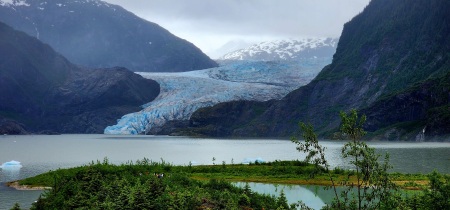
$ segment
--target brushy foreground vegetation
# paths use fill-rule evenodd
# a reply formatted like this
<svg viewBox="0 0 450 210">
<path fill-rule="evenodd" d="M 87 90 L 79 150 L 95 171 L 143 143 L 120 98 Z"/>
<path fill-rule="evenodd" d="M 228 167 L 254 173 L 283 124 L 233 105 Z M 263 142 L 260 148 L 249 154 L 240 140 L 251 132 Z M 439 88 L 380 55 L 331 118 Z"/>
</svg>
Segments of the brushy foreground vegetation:
<svg viewBox="0 0 450 210">
<path fill-rule="evenodd" d="M 297 151 L 307 153 L 305 161 L 314 165 L 315 169 L 312 174 L 313 177 L 319 174 L 325 174 L 332 185 L 328 188 L 333 190 L 334 194 L 334 198 L 332 202 L 323 208 L 326 209 L 343 209 L 341 210 L 353 209 L 450 209 L 450 188 L 449 184 L 450 176 L 446 175 L 441 175 L 435 172 L 429 175 L 429 188 L 424 189 L 423 194 L 418 194 L 408 197 L 408 195 L 399 190 L 399 186 L 394 181 L 395 177 L 387 172 L 393 167 L 389 164 L 389 154 L 384 155 L 383 161 L 380 160 L 381 154 L 377 154 L 374 148 L 369 147 L 366 143 L 360 140 L 366 133 L 363 128 L 366 119 L 365 115 L 359 116 L 356 110 L 354 108 L 348 113 L 341 111 L 340 114 L 341 120 L 340 131 L 337 135 L 342 139 L 346 139 L 350 140 L 342 146 L 341 155 L 342 158 L 349 161 L 353 179 L 351 175 L 339 179 L 335 177 L 325 156 L 325 152 L 326 148 L 320 145 L 312 125 L 310 124 L 298 123 L 302 132 L 303 141 L 299 141 L 295 136 L 290 140 L 297 145 Z M 337 186 L 343 186 L 345 189 L 338 193 Z M 416 185 L 416 183 L 409 181 L 406 185 Z M 301 206 L 309 210 L 309 208 L 300 202 Z"/>
<path fill-rule="evenodd" d="M 207 181 L 200 181 L 189 178 L 188 173 L 182 171 L 189 167 L 173 166 L 164 162 L 160 163 L 151 162 L 146 159 L 133 164 L 112 165 L 105 159 L 102 163 L 98 162 L 85 166 L 68 169 L 61 169 L 53 171 L 20 181 L 20 184 L 52 186 L 51 190 L 46 191 L 33 205 L 32 209 L 279 209 L 290 209 L 284 196 L 277 198 L 267 195 L 262 195 L 252 192 L 248 187 L 241 189 L 224 180 L 211 179 Z"/>
</svg>

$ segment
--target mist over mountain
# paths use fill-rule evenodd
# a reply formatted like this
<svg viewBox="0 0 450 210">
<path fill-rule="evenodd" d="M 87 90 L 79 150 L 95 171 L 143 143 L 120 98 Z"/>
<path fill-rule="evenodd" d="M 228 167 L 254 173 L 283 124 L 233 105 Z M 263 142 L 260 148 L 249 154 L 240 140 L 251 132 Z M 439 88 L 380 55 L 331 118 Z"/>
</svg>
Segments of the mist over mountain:
<svg viewBox="0 0 450 210">
<path fill-rule="evenodd" d="M 208 53 L 213 59 L 221 59 L 221 57 L 228 53 L 243 49 L 253 45 L 253 43 L 248 41 L 240 40 L 233 40 L 224 44 L 224 45 L 219 48 L 212 51 Z"/>
<path fill-rule="evenodd" d="M 450 2 L 435 0 L 400 1 L 380 0 L 373 0 L 362 12 L 345 25 L 331 64 L 325 67 L 311 83 L 292 92 L 282 99 L 261 104 L 260 102 L 230 102 L 199 110 L 192 115 L 189 128 L 183 131 L 190 134 L 222 136 L 237 136 L 288 137 L 298 130 L 297 123 L 300 121 L 312 123 L 322 135 L 330 137 L 339 127 L 339 110 L 361 109 L 368 117 L 367 128 L 372 135 L 394 140 L 406 139 L 414 140 L 416 135 L 425 131 L 425 139 L 449 134 L 448 121 L 450 114 L 448 73 L 450 69 L 450 25 Z"/>
<path fill-rule="evenodd" d="M 120 67 L 105 69 L 86 69 L 78 67 L 56 52 L 48 45 L 41 42 L 37 39 L 14 29 L 0 22 L 0 133 L 5 134 L 19 134 L 28 132 L 39 133 L 101 133 L 106 125 L 113 123 L 119 117 L 127 113 L 139 110 L 141 105 L 154 99 L 160 92 L 159 84 L 152 80 L 144 78 L 126 69 Z"/>
<path fill-rule="evenodd" d="M 35 0 L 0 0 L 0 20 L 18 30 L 23 31 L 49 45 L 68 59 L 73 63 L 88 67 L 101 68 L 119 66 L 125 67 L 133 71 L 160 72 L 175 72 L 209 68 L 218 65 L 191 43 L 175 36 L 165 29 L 154 23 L 142 19 L 120 7 L 98 0 L 51 0 L 47 1 Z"/>
</svg>

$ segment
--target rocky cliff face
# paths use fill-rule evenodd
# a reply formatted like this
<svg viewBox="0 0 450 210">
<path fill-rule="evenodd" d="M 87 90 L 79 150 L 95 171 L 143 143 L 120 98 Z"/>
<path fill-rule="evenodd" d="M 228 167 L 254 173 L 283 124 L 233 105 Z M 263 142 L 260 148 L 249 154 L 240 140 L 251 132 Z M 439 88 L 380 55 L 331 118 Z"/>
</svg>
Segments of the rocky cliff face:
<svg viewBox="0 0 450 210">
<path fill-rule="evenodd" d="M 376 107 L 381 99 L 394 95 L 401 97 L 402 93 L 409 100 L 416 100 L 423 101 L 423 97 L 430 97 L 432 93 L 428 92 L 422 97 L 415 98 L 404 92 L 420 83 L 429 79 L 444 79 L 450 68 L 450 28 L 448 24 L 450 20 L 450 3 L 445 1 L 433 0 L 406 1 L 373 0 L 364 11 L 345 25 L 332 63 L 323 69 L 311 83 L 292 92 L 282 99 L 268 105 L 261 115 L 253 118 L 243 119 L 241 126 L 228 133 L 232 136 L 289 136 L 296 131 L 298 121 L 310 122 L 324 135 L 331 134 L 339 125 L 338 114 L 340 110 L 348 110 L 352 108 L 372 110 L 383 110 Z M 373 131 L 381 129 L 386 126 L 418 119 L 426 122 L 431 115 L 427 115 L 434 106 L 444 107 L 448 107 L 448 99 L 443 98 L 442 102 L 428 106 L 422 111 L 410 113 L 415 116 L 411 118 L 403 116 L 398 106 L 391 106 L 380 112 L 378 116 L 392 114 L 397 115 L 390 117 L 370 117 L 368 122 L 369 130 Z M 204 123 L 209 120 L 200 120 L 199 114 L 194 114 L 190 121 L 197 131 L 202 127 L 217 129 L 219 125 Z M 250 109 L 237 112 L 227 109 L 219 109 L 229 112 L 231 118 L 251 112 Z M 434 122 L 433 124 L 443 126 L 443 122 Z M 234 103 L 220 105 L 234 107 Z M 200 116 L 204 119 L 210 116 Z M 381 120 L 384 124 L 376 123 Z M 212 116 L 215 114 L 205 112 Z M 423 89 L 419 88 L 418 93 Z M 437 129 L 443 131 L 447 129 Z"/>
<path fill-rule="evenodd" d="M 175 36 L 160 26 L 142 19 L 120 7 L 98 0 L 54 0 L 50 1 L 32 0 L 24 0 L 10 1 L 2 0 L 0 4 L 0 21 L 4 22 L 18 30 L 23 31 L 49 45 L 72 62 L 79 65 L 95 68 L 108 68 L 116 66 L 123 66 L 133 71 L 162 72 L 175 72 L 202 69 L 218 66 L 217 64 L 192 44 Z"/>
<path fill-rule="evenodd" d="M 15 135 L 19 135 L 28 134 L 28 133 L 24 127 L 24 125 L 17 122 L 13 120 L 3 119 L 1 116 L 0 118 L 0 133 L 1 135 L 6 134 Z"/>
<path fill-rule="evenodd" d="M 395 140 L 414 139 L 418 134 L 422 132 L 432 140 L 450 134 L 450 125 L 447 123 L 450 122 L 450 72 L 442 77 L 434 79 L 430 79 L 423 82 L 398 94 L 391 95 L 379 100 L 370 106 L 361 111 L 367 115 L 368 121 L 365 128 L 370 131 L 376 131 L 382 128 L 373 138 L 385 138 L 389 140 Z"/>
<path fill-rule="evenodd" d="M 94 70 L 79 68 L 57 53 L 50 47 L 31 37 L 22 32 L 16 31 L 1 22 L 0 24 L 0 117 L 5 118 L 4 122 L 14 122 L 32 132 L 39 132 L 45 130 L 66 133 L 102 133 L 105 126 L 110 124 L 123 114 L 139 110 L 141 105 L 154 99 L 159 93 L 159 86 L 156 82 L 146 79 L 123 68 L 99 69 Z"/>
</svg>

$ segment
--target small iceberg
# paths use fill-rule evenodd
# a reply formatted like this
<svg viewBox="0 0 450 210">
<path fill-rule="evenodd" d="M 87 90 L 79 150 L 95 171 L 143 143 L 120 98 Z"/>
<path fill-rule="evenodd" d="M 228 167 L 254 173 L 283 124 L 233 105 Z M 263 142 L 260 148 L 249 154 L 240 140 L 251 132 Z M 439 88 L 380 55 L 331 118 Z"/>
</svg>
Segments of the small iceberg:
<svg viewBox="0 0 450 210">
<path fill-rule="evenodd" d="M 265 163 L 266 161 L 259 157 L 255 158 L 246 158 L 241 162 L 244 164 L 248 164 L 257 162 L 260 163 Z"/>
<path fill-rule="evenodd" d="M 17 170 L 21 168 L 22 168 L 21 162 L 13 160 L 11 160 L 11 161 L 3 163 L 4 164 L 0 165 L 0 168 L 4 170 Z"/>
</svg>

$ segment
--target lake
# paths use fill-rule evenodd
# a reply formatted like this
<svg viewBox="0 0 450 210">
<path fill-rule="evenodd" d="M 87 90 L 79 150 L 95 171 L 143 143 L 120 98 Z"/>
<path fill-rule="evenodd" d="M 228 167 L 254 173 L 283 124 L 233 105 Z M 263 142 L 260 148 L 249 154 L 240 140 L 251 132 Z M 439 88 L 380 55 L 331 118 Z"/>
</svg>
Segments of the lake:
<svg viewBox="0 0 450 210">
<path fill-rule="evenodd" d="M 214 164 L 231 163 L 240 163 L 253 161 L 257 159 L 266 161 L 302 159 L 306 156 L 296 151 L 295 145 L 288 140 L 268 139 L 217 139 L 159 136 L 100 135 L 54 135 L 0 136 L 0 164 L 13 160 L 21 162 L 22 168 L 14 170 L 0 169 L 0 209 L 10 209 L 15 202 L 19 202 L 22 207 L 28 207 L 38 197 L 40 192 L 21 191 L 13 190 L 4 186 L 5 182 L 21 179 L 56 169 L 84 165 L 97 160 L 101 161 L 106 157 L 113 163 L 119 164 L 146 158 L 156 161 L 163 160 L 178 165 L 186 165 L 190 163 L 194 165 L 213 164 L 213 156 L 215 159 Z M 393 171 L 408 173 L 429 173 L 435 169 L 443 173 L 450 173 L 450 142 L 443 143 L 433 142 L 412 143 L 400 142 L 369 142 L 368 144 L 375 148 L 380 152 L 389 152 L 391 163 L 394 167 Z M 340 157 L 340 150 L 345 141 L 320 141 L 327 148 L 326 153 L 332 167 L 346 168 L 347 162 Z M 309 192 L 315 192 L 308 187 L 290 186 L 285 191 L 290 202 L 295 202 L 295 197 L 300 197 L 296 193 L 304 189 L 308 190 L 302 197 L 310 196 Z M 276 193 L 280 185 L 255 185 L 254 188 L 262 189 L 271 188 L 271 193 Z M 318 193 L 316 204 L 327 200 Z"/>
</svg>

